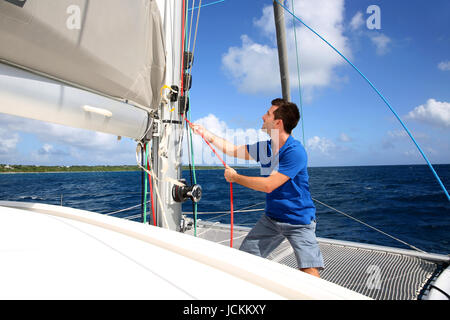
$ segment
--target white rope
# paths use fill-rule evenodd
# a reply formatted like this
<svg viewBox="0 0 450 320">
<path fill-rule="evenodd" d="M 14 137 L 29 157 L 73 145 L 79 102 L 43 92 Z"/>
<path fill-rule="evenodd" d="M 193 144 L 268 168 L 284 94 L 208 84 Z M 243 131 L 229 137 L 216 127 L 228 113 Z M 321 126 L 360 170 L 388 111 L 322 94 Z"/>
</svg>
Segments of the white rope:
<svg viewBox="0 0 450 320">
<path fill-rule="evenodd" d="M 166 227 L 168 227 L 168 224 L 165 211 L 162 202 L 157 183 L 154 184 L 158 202 L 160 206 L 163 219 L 163 223 L 164 222 Z M 160 181 L 156 176 L 151 167 L 150 171 L 145 168 L 140 164 L 141 162 L 138 155 L 140 152 L 138 151 L 138 147 L 142 148 L 142 144 L 140 141 L 136 149 L 136 158 L 138 167 L 145 171 L 145 172 L 149 174 L 157 180 Z"/>
<path fill-rule="evenodd" d="M 221 213 L 229 214 L 232 212 L 230 211 L 215 211 L 211 212 L 197 212 L 197 214 L 223 214 Z M 265 209 L 266 208 L 261 208 L 259 209 L 255 209 L 243 210 L 239 210 L 233 211 L 234 213 L 245 212 L 249 212 L 264 211 Z M 193 214 L 193 212 L 181 212 L 184 214 Z M 218 217 L 213 217 L 216 218 Z"/>
<path fill-rule="evenodd" d="M 199 21 L 201 9 L 202 0 L 200 0 L 199 3 L 197 14 L 196 25 L 194 33 L 194 39 L 192 49 L 192 56 L 194 59 L 198 29 Z M 179 148 L 177 154 L 181 159 L 181 150 L 184 133 L 183 127 L 184 125 L 183 123 L 181 126 L 180 134 L 178 138 L 179 144 Z M 188 50 L 189 52 L 191 39 L 192 24 L 193 14 L 194 10 L 192 10 L 191 16 L 191 20 L 189 28 Z M 186 97 L 189 97 L 189 91 L 190 91 L 189 87 L 186 87 Z M 191 65 L 188 71 L 188 75 L 192 75 L 192 65 Z M 189 143 L 189 139 L 187 131 L 186 133 L 186 137 L 187 143 Z M 195 5 L 195 1 L 193 0 L 193 8 L 192 6 L 193 9 Z M 184 114 L 185 117 L 187 117 L 187 114 Z M 184 47 L 183 49 L 183 56 L 184 54 Z M 184 66 L 181 67 L 184 68 Z"/>
<path fill-rule="evenodd" d="M 123 209 L 108 213 L 105 213 L 105 215 L 112 215 L 122 212 L 130 210 L 138 207 L 142 205 L 140 204 L 137 205 Z M 150 201 L 147 202 L 147 203 L 148 204 Z"/>
<path fill-rule="evenodd" d="M 242 235 L 237 237 L 233 237 L 233 240 L 236 240 L 244 237 L 248 235 L 245 233 Z M 219 244 L 231 241 L 228 239 L 224 239 L 226 240 L 223 240 L 215 243 Z"/>
<path fill-rule="evenodd" d="M 210 226 L 204 231 L 197 235 L 197 237 L 199 237 L 207 232 L 208 232 L 213 229 L 211 229 L 211 228 L 216 225 L 219 224 L 220 224 L 220 222 L 216 222 L 212 224 L 210 225 L 212 226 Z"/>
<path fill-rule="evenodd" d="M 339 213 L 366 226 L 397 241 L 413 249 L 423 253 L 427 253 L 426 252 L 420 249 L 401 240 L 382 231 L 352 216 L 332 207 L 316 199 L 313 198 L 311 199 L 322 205 Z"/>
</svg>

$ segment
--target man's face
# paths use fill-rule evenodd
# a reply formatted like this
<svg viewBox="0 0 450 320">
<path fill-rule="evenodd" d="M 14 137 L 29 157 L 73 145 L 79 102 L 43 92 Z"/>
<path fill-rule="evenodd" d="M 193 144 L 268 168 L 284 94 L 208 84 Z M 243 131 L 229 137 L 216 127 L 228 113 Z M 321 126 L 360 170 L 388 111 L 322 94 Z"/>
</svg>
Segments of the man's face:
<svg viewBox="0 0 450 320">
<path fill-rule="evenodd" d="M 265 131 L 269 134 L 270 134 L 270 130 L 275 129 L 276 122 L 280 120 L 279 119 L 277 120 L 274 119 L 274 111 L 279 107 L 277 106 L 271 106 L 267 112 L 262 116 L 263 123 L 262 126 L 262 130 Z"/>
</svg>

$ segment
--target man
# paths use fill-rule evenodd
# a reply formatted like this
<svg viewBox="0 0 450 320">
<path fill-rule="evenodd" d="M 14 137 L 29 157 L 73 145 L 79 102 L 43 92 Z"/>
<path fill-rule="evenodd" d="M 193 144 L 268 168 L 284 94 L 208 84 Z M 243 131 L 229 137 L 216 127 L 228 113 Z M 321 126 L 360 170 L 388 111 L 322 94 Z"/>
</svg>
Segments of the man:
<svg viewBox="0 0 450 320">
<path fill-rule="evenodd" d="M 294 250 L 300 270 L 320 278 L 318 270 L 323 269 L 323 259 L 315 235 L 315 207 L 310 196 L 307 169 L 307 157 L 306 152 L 302 145 L 290 135 L 301 117 L 295 104 L 282 99 L 275 99 L 267 112 L 262 118 L 263 122 L 262 129 L 268 133 L 272 140 L 267 141 L 261 141 L 255 144 L 237 146 L 213 134 L 201 126 L 196 124 L 191 125 L 195 133 L 200 134 L 211 143 L 227 155 L 248 160 L 254 159 L 262 165 L 262 177 L 251 177 L 238 174 L 234 169 L 227 167 L 224 174 L 227 181 L 237 183 L 249 188 L 266 193 L 266 204 L 265 213 L 252 229 L 244 240 L 239 249 L 266 258 L 286 237 Z"/>
</svg>

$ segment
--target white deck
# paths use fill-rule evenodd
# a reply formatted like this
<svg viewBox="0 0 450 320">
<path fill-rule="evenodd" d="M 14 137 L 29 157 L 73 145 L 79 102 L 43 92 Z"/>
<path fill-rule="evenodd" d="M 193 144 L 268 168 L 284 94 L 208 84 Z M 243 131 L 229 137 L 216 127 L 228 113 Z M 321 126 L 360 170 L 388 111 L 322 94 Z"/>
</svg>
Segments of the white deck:
<svg viewBox="0 0 450 320">
<path fill-rule="evenodd" d="M 85 211 L 57 206 L 0 201 L 0 299 L 367 299 L 364 296 L 324 280 L 318 279 L 283 265 L 204 240 L 187 235 L 130 221 Z"/>
</svg>

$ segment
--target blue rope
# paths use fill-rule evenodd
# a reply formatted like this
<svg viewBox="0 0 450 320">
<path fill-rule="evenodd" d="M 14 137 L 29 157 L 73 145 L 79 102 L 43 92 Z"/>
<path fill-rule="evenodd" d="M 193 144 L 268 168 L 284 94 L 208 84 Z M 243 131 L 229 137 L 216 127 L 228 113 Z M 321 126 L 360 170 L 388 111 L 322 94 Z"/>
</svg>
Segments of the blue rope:
<svg viewBox="0 0 450 320">
<path fill-rule="evenodd" d="M 278 1 L 280 0 L 274 0 L 290 14 L 301 23 L 316 35 L 328 45 L 337 53 L 357 71 L 368 83 L 375 91 L 386 104 L 401 124 L 412 140 L 427 163 L 441 187 L 447 198 L 450 202 L 450 197 L 445 187 L 428 159 L 412 135 L 409 130 L 389 103 L 383 95 L 379 91 L 363 73 L 351 62 L 338 50 L 326 40 L 310 27 L 306 24 L 285 6 Z"/>
<path fill-rule="evenodd" d="M 220 0 L 218 1 L 214 1 L 216 2 L 209 3 L 202 5 L 199 7 L 199 6 L 187 9 L 190 11 L 193 10 L 207 6 L 213 5 L 226 1 L 224 0 Z"/>
</svg>

